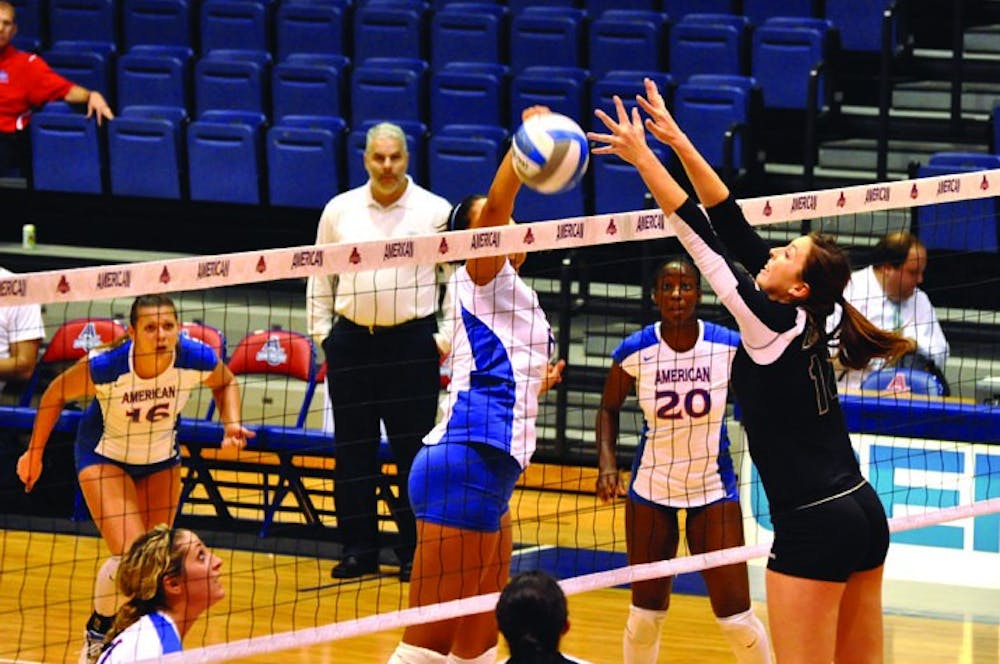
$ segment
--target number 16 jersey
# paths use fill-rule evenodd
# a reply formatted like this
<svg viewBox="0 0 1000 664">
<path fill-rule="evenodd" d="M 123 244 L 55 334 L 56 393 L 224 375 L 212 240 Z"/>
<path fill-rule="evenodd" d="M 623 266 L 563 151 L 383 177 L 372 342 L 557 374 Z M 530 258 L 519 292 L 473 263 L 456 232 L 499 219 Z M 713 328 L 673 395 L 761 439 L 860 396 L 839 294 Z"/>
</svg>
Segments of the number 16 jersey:
<svg viewBox="0 0 1000 664">
<path fill-rule="evenodd" d="M 736 499 L 736 481 L 724 419 L 732 364 L 739 342 L 739 334 L 727 328 L 699 320 L 699 334 L 695 345 L 687 351 L 677 352 L 661 339 L 660 322 L 648 326 L 626 338 L 612 354 L 612 358 L 635 380 L 635 391 L 646 420 L 633 463 L 630 492 L 633 496 L 657 504 L 678 508 L 702 506 L 725 498 Z"/>
<path fill-rule="evenodd" d="M 90 375 L 96 389 L 96 397 L 89 405 L 82 418 L 78 435 L 80 441 L 93 442 L 95 451 L 100 455 L 119 462 L 138 465 L 158 463 L 176 456 L 175 431 L 178 417 L 192 390 L 208 378 L 220 360 L 209 345 L 181 336 L 176 348 L 173 366 L 153 378 L 143 378 L 134 373 L 134 344 L 130 341 L 104 351 L 94 350 L 89 359 Z"/>
</svg>

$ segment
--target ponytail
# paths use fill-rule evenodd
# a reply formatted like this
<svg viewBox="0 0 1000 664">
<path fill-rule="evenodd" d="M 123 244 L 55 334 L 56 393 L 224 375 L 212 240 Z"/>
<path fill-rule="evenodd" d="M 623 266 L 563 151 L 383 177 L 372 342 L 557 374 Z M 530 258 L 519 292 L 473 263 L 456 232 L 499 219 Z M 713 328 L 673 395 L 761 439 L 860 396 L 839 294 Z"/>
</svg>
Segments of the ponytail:
<svg viewBox="0 0 1000 664">
<path fill-rule="evenodd" d="M 872 323 L 856 308 L 846 301 L 842 301 L 841 306 L 843 311 L 838 331 L 834 335 L 839 338 L 838 360 L 846 367 L 853 369 L 863 369 L 875 357 L 885 358 L 889 364 L 893 364 L 906 354 L 914 351 L 916 347 L 915 341 L 902 336 L 894 332 L 883 330 Z"/>
<path fill-rule="evenodd" d="M 859 311 L 844 299 L 843 292 L 849 282 L 851 271 L 847 256 L 832 237 L 813 232 L 810 236 L 813 246 L 807 257 L 803 272 L 803 279 L 810 287 L 809 297 L 801 305 L 809 315 L 817 339 L 825 336 L 826 319 L 834 310 L 835 304 L 839 304 L 843 311 L 839 325 L 831 334 L 833 343 L 839 340 L 838 360 L 845 366 L 854 369 L 864 368 L 874 357 L 882 357 L 892 363 L 915 349 L 915 342 L 896 333 L 883 330 L 874 325 Z"/>
</svg>

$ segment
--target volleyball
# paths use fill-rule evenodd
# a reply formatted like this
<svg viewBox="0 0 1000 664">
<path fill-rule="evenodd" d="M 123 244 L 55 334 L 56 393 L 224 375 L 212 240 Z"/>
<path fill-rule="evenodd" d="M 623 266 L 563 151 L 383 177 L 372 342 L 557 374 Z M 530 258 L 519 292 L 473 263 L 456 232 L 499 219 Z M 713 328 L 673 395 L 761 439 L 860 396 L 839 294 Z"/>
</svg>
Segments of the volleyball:
<svg viewBox="0 0 1000 664">
<path fill-rule="evenodd" d="M 585 173 L 589 163 L 588 141 L 584 132 L 574 120 L 564 115 L 553 113 L 530 116 L 516 132 L 512 144 L 512 159 L 515 172 L 524 184 L 540 193 L 553 194 L 569 190 L 577 184 Z"/>
</svg>

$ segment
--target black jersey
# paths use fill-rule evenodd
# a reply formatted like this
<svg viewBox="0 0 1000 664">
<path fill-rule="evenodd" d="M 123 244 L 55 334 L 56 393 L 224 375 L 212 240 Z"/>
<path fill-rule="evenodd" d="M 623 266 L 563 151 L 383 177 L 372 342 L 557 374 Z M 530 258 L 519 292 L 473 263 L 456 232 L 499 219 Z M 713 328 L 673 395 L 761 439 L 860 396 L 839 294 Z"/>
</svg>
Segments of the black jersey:
<svg viewBox="0 0 1000 664">
<path fill-rule="evenodd" d="M 758 470 L 773 513 L 800 507 L 853 488 L 863 480 L 851 446 L 839 401 L 832 364 L 820 330 L 815 330 L 805 310 L 795 305 L 773 301 L 758 288 L 753 278 L 735 266 L 734 259 L 755 275 L 768 261 L 769 249 L 746 220 L 732 197 L 708 211 L 713 223 L 689 198 L 672 218 L 678 236 L 740 328 L 741 342 L 732 369 L 733 392 L 742 412 L 750 453 Z"/>
</svg>

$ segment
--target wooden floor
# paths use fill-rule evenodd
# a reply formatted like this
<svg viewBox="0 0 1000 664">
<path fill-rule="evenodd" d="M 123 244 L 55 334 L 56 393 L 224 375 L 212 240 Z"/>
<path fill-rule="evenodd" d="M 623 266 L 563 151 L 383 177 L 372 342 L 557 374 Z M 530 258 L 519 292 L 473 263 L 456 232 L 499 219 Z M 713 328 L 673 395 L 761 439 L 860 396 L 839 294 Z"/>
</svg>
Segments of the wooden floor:
<svg viewBox="0 0 1000 664">
<path fill-rule="evenodd" d="M 216 553 L 223 558 L 227 596 L 186 636 L 186 648 L 311 627 L 406 608 L 405 587 L 395 578 L 395 568 L 384 566 L 382 577 L 334 584 L 329 576 L 331 560 L 218 549 Z M 82 627 L 90 611 L 92 581 L 97 567 L 108 554 L 97 538 L 18 531 L 0 531 L 0 662 L 75 662 L 82 642 Z M 622 551 L 622 504 L 602 508 L 589 494 L 520 489 L 512 504 L 517 541 L 586 549 L 598 548 Z M 987 623 L 892 614 L 886 614 L 886 661 L 910 664 L 948 662 L 983 664 L 1000 662 L 1000 626 L 994 621 Z M 607 588 L 570 597 L 571 630 L 564 640 L 564 650 L 597 663 L 620 661 L 621 635 L 629 601 L 627 590 Z M 662 640 L 661 662 L 733 662 L 720 636 L 706 597 L 675 594 Z M 311 647 L 247 657 L 236 661 L 264 663 L 384 662 L 396 645 L 402 630 L 392 630 Z M 762 602 L 754 605 L 761 618 L 767 618 Z"/>
</svg>

